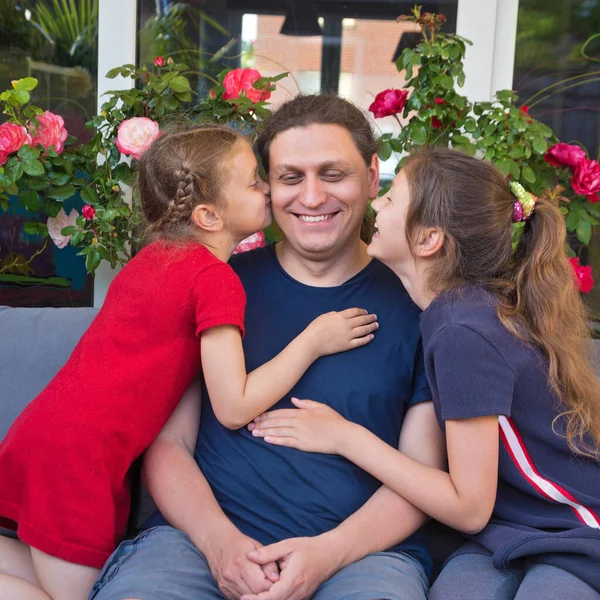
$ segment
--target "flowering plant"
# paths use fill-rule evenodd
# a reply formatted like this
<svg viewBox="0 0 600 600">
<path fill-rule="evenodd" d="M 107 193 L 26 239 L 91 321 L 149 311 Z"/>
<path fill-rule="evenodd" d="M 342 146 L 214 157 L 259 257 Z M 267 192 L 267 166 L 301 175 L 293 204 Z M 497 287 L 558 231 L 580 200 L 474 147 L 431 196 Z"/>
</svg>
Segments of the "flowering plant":
<svg viewBox="0 0 600 600">
<path fill-rule="evenodd" d="M 30 77 L 13 82 L 13 89 L 0 94 L 8 121 L 0 126 L 0 210 L 10 211 L 9 197 L 16 198 L 18 205 L 37 217 L 24 225 L 25 232 L 48 238 L 60 249 L 69 244 L 79 247 L 88 271 L 93 272 L 104 259 L 114 266 L 125 263 L 140 243 L 140 221 L 138 201 L 127 192 L 134 180 L 135 163 L 160 134 L 160 123 L 167 116 L 177 113 L 187 120 L 220 122 L 244 129 L 255 128 L 269 113 L 266 103 L 277 82 L 288 74 L 264 78 L 254 69 L 228 69 L 220 73 L 204 97 L 198 99 L 187 77 L 192 74 L 187 65 L 159 56 L 151 68 L 126 65 L 113 69 L 106 75 L 111 79 L 119 75 L 134 80 L 138 85 L 130 89 L 111 91 L 99 114 L 87 124 L 95 133 L 90 141 L 79 146 L 66 130 L 62 117 L 29 104 L 31 92 L 38 82 Z M 85 204 L 80 214 L 73 208 L 67 216 L 62 203 L 77 193 Z M 10 268 L 26 266 L 27 261 L 17 264 L 13 261 Z"/>
<path fill-rule="evenodd" d="M 405 73 L 404 89 L 384 91 L 378 94 L 370 108 L 376 118 L 391 116 L 403 122 L 398 134 L 386 133 L 380 136 L 380 158 L 386 160 L 398 152 L 397 171 L 401 168 L 404 156 L 421 146 L 431 144 L 446 145 L 491 161 L 511 180 L 519 181 L 536 196 L 544 196 L 555 202 L 566 217 L 566 226 L 569 233 L 567 252 L 574 258 L 589 244 L 593 226 L 598 224 L 600 216 L 600 163 L 587 157 L 586 150 L 577 145 L 560 143 L 551 128 L 530 115 L 530 107 L 525 104 L 519 106 L 516 94 L 510 90 L 498 91 L 494 102 L 471 102 L 457 91 L 465 84 L 463 61 L 469 41 L 457 35 L 440 33 L 440 29 L 445 21 L 442 15 L 424 12 L 416 5 L 411 14 L 398 19 L 417 23 L 421 28 L 422 40 L 415 48 L 405 48 L 396 63 L 398 70 Z M 590 292 L 591 270 L 576 263 L 578 269 L 586 269 L 582 291 Z M 525 223 L 515 223 L 515 240 Z"/>
</svg>

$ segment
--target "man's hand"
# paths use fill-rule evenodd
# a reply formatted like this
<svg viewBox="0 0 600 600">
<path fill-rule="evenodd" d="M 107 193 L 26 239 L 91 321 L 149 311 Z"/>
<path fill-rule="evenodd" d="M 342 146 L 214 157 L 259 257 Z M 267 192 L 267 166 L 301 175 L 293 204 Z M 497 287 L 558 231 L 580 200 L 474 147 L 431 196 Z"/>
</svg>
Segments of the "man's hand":
<svg viewBox="0 0 600 600">
<path fill-rule="evenodd" d="M 292 538 L 249 552 L 247 557 L 256 564 L 265 566 L 277 561 L 281 570 L 279 580 L 275 582 L 269 590 L 258 594 L 245 594 L 240 600 L 306 600 L 312 597 L 319 586 L 336 572 L 338 565 L 331 562 L 337 560 L 336 555 L 324 540 L 323 535 L 312 538 Z"/>
<path fill-rule="evenodd" d="M 218 537 L 209 548 L 205 548 L 205 553 L 211 572 L 219 587 L 220 592 L 229 600 L 239 600 L 242 595 L 257 594 L 268 592 L 272 585 L 279 580 L 279 570 L 274 561 L 266 561 L 260 564 L 255 561 L 250 561 L 247 555 L 250 551 L 262 548 L 260 543 L 235 531 L 228 535 Z"/>
</svg>

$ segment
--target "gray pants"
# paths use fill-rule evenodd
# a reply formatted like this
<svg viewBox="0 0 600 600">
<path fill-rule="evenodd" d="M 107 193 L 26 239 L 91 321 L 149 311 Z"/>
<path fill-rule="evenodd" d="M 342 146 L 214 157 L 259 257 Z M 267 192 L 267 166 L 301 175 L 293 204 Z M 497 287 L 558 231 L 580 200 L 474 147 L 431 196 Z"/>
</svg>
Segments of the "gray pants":
<svg viewBox="0 0 600 600">
<path fill-rule="evenodd" d="M 479 553 L 470 553 L 456 556 L 450 560 L 432 586 L 429 600 L 455 600 L 463 598 L 473 600 L 600 600 L 600 595 L 589 585 L 574 575 L 555 566 L 533 563 L 526 567 L 518 569 L 496 569 L 493 565 L 491 556 Z"/>
<path fill-rule="evenodd" d="M 89 600 L 122 600 L 126 598 L 145 600 L 224 600 L 210 572 L 207 561 L 191 542 L 188 536 L 171 527 L 162 526 L 145 531 L 134 540 L 123 542 L 108 560 L 91 593 Z M 421 564 L 408 554 L 383 552 L 372 554 L 342 569 L 322 585 L 313 596 L 313 600 L 426 600 L 429 584 Z"/>
</svg>

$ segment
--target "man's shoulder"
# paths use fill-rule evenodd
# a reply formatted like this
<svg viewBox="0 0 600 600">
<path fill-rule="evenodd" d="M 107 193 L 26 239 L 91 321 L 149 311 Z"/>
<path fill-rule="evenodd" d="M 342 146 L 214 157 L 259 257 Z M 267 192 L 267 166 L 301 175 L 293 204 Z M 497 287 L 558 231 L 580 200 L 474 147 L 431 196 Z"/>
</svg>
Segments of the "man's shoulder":
<svg viewBox="0 0 600 600">
<path fill-rule="evenodd" d="M 242 276 L 247 273 L 258 269 L 271 268 L 275 266 L 275 262 L 273 259 L 273 247 L 269 245 L 264 247 L 232 255 L 230 259 L 229 264 L 238 275 Z"/>
</svg>

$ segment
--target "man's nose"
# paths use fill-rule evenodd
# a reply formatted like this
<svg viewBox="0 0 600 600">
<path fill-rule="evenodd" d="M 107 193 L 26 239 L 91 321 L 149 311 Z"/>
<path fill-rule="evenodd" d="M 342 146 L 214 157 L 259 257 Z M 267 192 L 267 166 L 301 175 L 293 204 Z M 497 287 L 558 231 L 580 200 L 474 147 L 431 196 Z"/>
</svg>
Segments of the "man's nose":
<svg viewBox="0 0 600 600">
<path fill-rule="evenodd" d="M 319 178 L 306 177 L 305 182 L 305 186 L 301 198 L 302 204 L 308 208 L 317 208 L 325 202 L 327 198 L 327 195 L 319 179 Z"/>
</svg>

